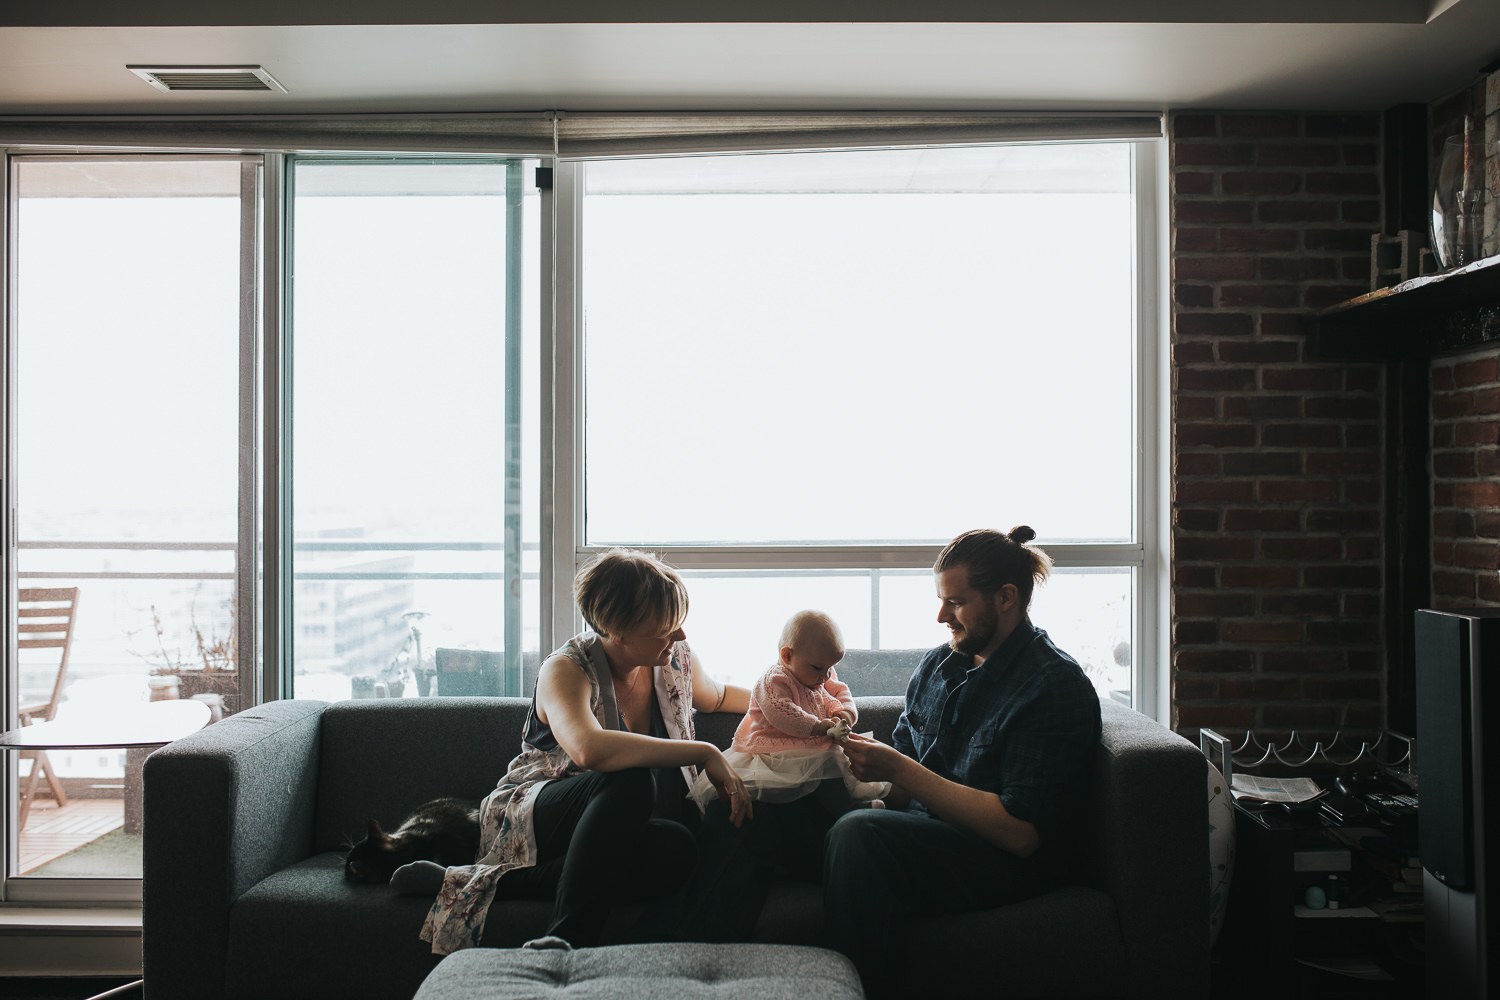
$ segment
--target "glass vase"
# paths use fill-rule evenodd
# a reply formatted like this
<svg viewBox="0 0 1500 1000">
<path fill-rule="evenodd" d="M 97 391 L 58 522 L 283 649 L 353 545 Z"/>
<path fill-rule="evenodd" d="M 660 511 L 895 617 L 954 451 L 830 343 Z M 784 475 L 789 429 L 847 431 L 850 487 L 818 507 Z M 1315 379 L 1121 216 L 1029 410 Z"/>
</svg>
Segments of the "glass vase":
<svg viewBox="0 0 1500 1000">
<path fill-rule="evenodd" d="M 1450 136 L 1445 142 L 1434 181 L 1432 203 L 1432 247 L 1443 269 L 1467 266 L 1482 257 L 1486 193 L 1483 181 L 1485 145 L 1480 132 Z"/>
</svg>

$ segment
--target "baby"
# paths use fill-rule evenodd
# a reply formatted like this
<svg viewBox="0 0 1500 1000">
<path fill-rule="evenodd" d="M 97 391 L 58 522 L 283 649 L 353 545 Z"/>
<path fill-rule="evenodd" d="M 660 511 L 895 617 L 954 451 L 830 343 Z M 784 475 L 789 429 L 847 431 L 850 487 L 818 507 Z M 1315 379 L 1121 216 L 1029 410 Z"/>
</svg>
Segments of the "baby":
<svg viewBox="0 0 1500 1000">
<path fill-rule="evenodd" d="M 791 801 L 816 791 L 825 805 L 838 814 L 856 806 L 884 807 L 881 799 L 890 792 L 889 783 L 860 783 L 850 772 L 847 758 L 836 748 L 858 718 L 848 687 L 838 680 L 833 666 L 844 657 L 844 646 L 839 628 L 829 616 L 819 611 L 800 611 L 789 619 L 781 632 L 779 660 L 762 675 L 753 690 L 749 709 L 736 731 L 726 759 L 741 776 L 752 799 L 775 802 Z M 689 794 L 703 810 L 716 794 L 706 775 L 700 775 Z"/>
</svg>

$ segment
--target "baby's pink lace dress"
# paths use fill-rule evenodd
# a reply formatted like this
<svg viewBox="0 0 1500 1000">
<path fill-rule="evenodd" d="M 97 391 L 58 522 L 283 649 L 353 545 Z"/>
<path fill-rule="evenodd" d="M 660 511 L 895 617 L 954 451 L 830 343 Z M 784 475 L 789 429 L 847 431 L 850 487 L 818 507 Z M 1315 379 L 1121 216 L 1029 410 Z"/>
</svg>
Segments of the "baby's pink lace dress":
<svg viewBox="0 0 1500 1000">
<path fill-rule="evenodd" d="M 724 756 L 743 780 L 752 800 L 786 802 L 808 795 L 827 779 L 841 779 L 852 799 L 866 802 L 882 798 L 891 791 L 888 783 L 861 783 L 850 773 L 848 761 L 830 737 L 813 735 L 813 727 L 823 719 L 842 716 L 852 724 L 858 718 L 852 695 L 831 669 L 823 684 L 811 689 L 796 679 L 780 662 L 768 669 L 753 688 L 750 707 L 734 735 L 731 749 Z M 703 809 L 718 796 L 705 773 L 700 773 L 688 795 Z"/>
<path fill-rule="evenodd" d="M 812 736 L 813 727 L 822 719 L 835 717 L 842 712 L 852 727 L 858 717 L 848 686 L 838 680 L 835 669 L 831 669 L 823 684 L 816 688 L 809 688 L 796 679 L 784 665 L 778 663 L 767 670 L 754 686 L 749 709 L 734 735 L 732 746 L 734 750 L 753 754 L 792 749 L 832 749 L 835 742 L 825 736 Z"/>
</svg>

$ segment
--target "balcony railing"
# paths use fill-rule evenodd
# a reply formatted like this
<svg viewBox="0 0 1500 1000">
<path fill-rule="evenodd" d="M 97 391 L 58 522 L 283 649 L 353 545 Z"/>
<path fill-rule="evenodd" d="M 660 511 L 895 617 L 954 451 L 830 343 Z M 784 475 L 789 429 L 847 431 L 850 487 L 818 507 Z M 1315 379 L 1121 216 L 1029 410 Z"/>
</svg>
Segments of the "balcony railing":
<svg viewBox="0 0 1500 1000">
<path fill-rule="evenodd" d="M 904 567 L 841 568 L 684 568 L 680 571 L 686 580 L 809 579 L 867 580 L 869 637 L 852 650 L 843 671 L 852 679 L 862 675 L 868 679 L 860 693 L 904 693 L 904 680 L 913 665 L 910 648 L 887 648 L 882 635 L 882 584 L 890 579 L 928 576 L 930 569 Z M 321 582 L 451 582 L 504 583 L 508 578 L 505 568 L 462 570 L 421 570 L 373 565 L 318 565 L 320 553 L 326 558 L 377 554 L 492 553 L 496 558 L 505 551 L 502 542 L 452 540 L 442 541 L 378 540 L 355 538 L 320 538 L 294 540 L 293 552 L 311 557 L 309 566 L 301 559 L 292 579 L 294 584 Z M 92 569 L 73 571 L 60 568 L 26 569 L 17 574 L 24 581 L 59 580 L 131 581 L 135 580 L 234 581 L 237 575 L 232 564 L 219 571 L 197 567 L 166 568 L 148 565 L 140 569 Z M 230 553 L 232 558 L 238 548 L 234 542 L 110 540 L 80 541 L 37 540 L 20 542 L 19 549 L 86 552 Z M 519 662 L 507 666 L 507 686 L 516 694 L 525 694 L 534 678 L 536 638 L 533 632 L 524 669 Z M 505 644 L 495 640 L 466 641 L 455 636 L 456 643 L 494 649 Z M 538 543 L 523 544 L 523 557 L 535 565 L 540 554 Z M 520 582 L 534 586 L 540 583 L 540 572 L 533 570 L 520 572 Z M 1128 701 L 1128 693 L 1111 691 L 1113 696 Z"/>
</svg>

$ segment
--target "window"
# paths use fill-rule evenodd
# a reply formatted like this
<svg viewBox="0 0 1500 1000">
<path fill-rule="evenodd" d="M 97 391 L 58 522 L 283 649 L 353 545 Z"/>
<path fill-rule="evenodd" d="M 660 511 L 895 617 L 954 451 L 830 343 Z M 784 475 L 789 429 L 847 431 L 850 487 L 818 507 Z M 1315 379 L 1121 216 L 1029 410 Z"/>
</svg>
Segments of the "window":
<svg viewBox="0 0 1500 1000">
<path fill-rule="evenodd" d="M 694 598 L 688 636 L 716 673 L 747 684 L 773 659 L 781 622 L 800 607 L 821 607 L 841 622 L 850 654 L 842 673 L 858 693 L 900 694 L 921 651 L 944 642 L 929 568 L 942 543 L 966 528 L 1031 523 L 1060 568 L 1035 598 L 1032 617 L 1080 660 L 1100 690 L 1129 702 L 1138 688 L 1133 662 L 1148 602 L 1142 583 L 1146 546 L 1142 355 L 1140 236 L 1153 225 L 1138 182 L 1146 143 L 1094 143 L 614 160 L 577 166 L 580 319 L 575 324 L 582 390 L 577 403 L 574 565 L 613 544 L 652 547 L 684 571 Z"/>
<path fill-rule="evenodd" d="M 505 691 L 520 694 L 522 659 L 536 661 L 539 555 L 536 476 L 539 463 L 536 289 L 539 283 L 538 198 L 530 182 L 535 162 L 295 157 L 289 166 L 290 250 L 292 617 L 297 626 L 291 688 L 300 697 L 336 700 L 377 691 L 396 696 L 432 695 L 442 647 L 502 653 Z"/>
<path fill-rule="evenodd" d="M 233 713 L 254 687 L 254 658 L 241 657 L 240 587 L 253 573 L 253 546 L 245 533 L 252 485 L 236 456 L 241 434 L 252 420 L 243 347 L 254 340 L 254 319 L 242 307 L 253 299 L 258 162 L 236 157 L 23 157 L 12 160 L 10 182 L 15 210 L 13 437 L 16 575 L 21 594 L 79 591 L 56 719 L 76 724 L 116 718 L 134 704 L 162 697 L 206 698 L 222 713 Z M 55 751 L 47 757 L 63 798 L 38 781 L 11 871 L 34 878 L 140 876 L 140 756 L 127 752 Z M 33 719 L 50 717 L 64 650 L 20 644 L 13 705 L 43 706 Z M 37 762 L 6 754 L 13 790 L 24 789 Z M 83 847 L 70 840 L 82 829 L 100 834 Z"/>
</svg>

